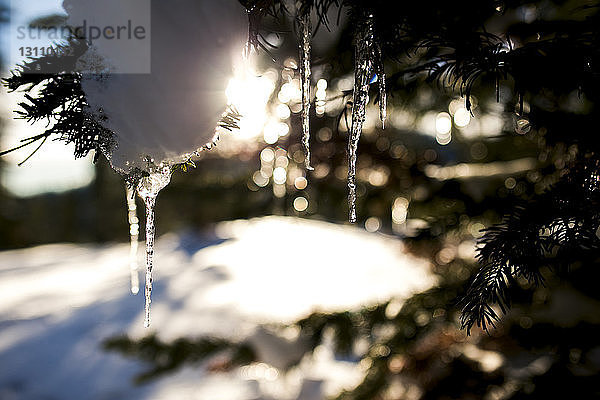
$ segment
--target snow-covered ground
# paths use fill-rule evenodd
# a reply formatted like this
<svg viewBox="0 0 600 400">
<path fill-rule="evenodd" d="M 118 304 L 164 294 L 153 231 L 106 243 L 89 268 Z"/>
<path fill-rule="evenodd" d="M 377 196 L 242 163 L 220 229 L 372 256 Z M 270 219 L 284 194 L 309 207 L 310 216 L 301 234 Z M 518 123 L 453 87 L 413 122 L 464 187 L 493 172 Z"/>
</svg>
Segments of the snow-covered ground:
<svg viewBox="0 0 600 400">
<path fill-rule="evenodd" d="M 293 339 L 276 335 L 260 324 L 291 322 L 313 311 L 352 309 L 394 297 L 400 300 L 436 284 L 427 261 L 406 254 L 399 240 L 351 227 L 287 217 L 266 217 L 218 224 L 213 232 L 200 235 L 191 233 L 167 234 L 157 239 L 151 328 L 143 329 L 143 293 L 134 296 L 129 293 L 128 244 L 86 246 L 60 244 L 0 253 L 0 399 L 224 399 L 291 399 L 316 400 L 358 383 L 362 378 L 360 367 L 351 361 L 336 360 L 326 345 L 289 373 L 284 375 L 277 368 L 299 352 Z M 154 332 L 163 340 L 209 334 L 250 341 L 265 362 L 225 373 L 209 373 L 199 367 L 189 367 L 145 385 L 134 386 L 132 378 L 144 369 L 144 364 L 101 349 L 101 341 L 116 335 L 144 336 Z"/>
</svg>

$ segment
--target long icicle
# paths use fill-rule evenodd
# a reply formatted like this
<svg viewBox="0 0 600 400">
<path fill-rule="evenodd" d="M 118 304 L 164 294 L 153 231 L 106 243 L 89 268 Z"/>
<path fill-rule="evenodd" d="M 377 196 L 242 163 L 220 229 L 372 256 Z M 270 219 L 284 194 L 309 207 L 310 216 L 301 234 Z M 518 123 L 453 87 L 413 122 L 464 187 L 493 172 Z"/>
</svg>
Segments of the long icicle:
<svg viewBox="0 0 600 400">
<path fill-rule="evenodd" d="M 385 129 L 385 125 L 387 117 L 387 105 L 386 82 L 386 78 L 383 61 L 383 56 L 382 51 L 379 45 L 375 45 L 376 57 L 375 61 L 376 65 L 377 77 L 379 89 L 379 99 L 380 119 L 382 123 L 382 129 Z"/>
<path fill-rule="evenodd" d="M 151 296 L 152 288 L 152 276 L 154 253 L 155 225 L 155 208 L 156 196 L 148 196 L 143 200 L 145 201 L 146 215 L 146 264 L 145 287 L 145 312 L 144 327 L 149 327 L 150 323 Z"/>
<path fill-rule="evenodd" d="M 149 176 L 142 178 L 138 186 L 138 195 L 144 200 L 146 211 L 146 265 L 145 288 L 145 312 L 144 327 L 149 327 L 150 323 L 150 318 L 152 283 L 152 275 L 154 256 L 155 224 L 155 210 L 156 198 L 159 192 L 170 183 L 172 169 L 166 165 L 153 172 L 151 172 Z"/>
<path fill-rule="evenodd" d="M 373 17 L 370 13 L 367 17 L 363 27 L 357 33 L 355 47 L 355 78 L 353 94 L 352 115 L 352 121 L 348 144 L 348 185 L 349 193 L 348 197 L 349 207 L 349 222 L 356 223 L 356 172 L 357 150 L 365 117 L 368 94 L 369 84 L 373 69 L 372 51 L 374 43 Z"/>
<path fill-rule="evenodd" d="M 135 199 L 135 191 L 126 184 L 126 191 L 128 214 L 128 218 L 130 238 L 130 251 L 129 258 L 131 293 L 136 295 L 139 291 L 139 280 L 138 273 L 139 267 L 137 257 L 139 238 L 139 220 L 137 214 L 137 207 Z"/>
<path fill-rule="evenodd" d="M 303 132 L 302 137 L 302 141 L 305 152 L 305 166 L 307 170 L 313 170 L 311 164 L 310 141 L 310 94 L 311 72 L 311 43 L 312 35 L 310 17 L 310 7 L 307 7 L 307 10 L 301 12 L 301 14 L 298 18 L 299 24 L 301 31 L 300 56 L 301 87 L 302 91 L 302 126 Z"/>
</svg>

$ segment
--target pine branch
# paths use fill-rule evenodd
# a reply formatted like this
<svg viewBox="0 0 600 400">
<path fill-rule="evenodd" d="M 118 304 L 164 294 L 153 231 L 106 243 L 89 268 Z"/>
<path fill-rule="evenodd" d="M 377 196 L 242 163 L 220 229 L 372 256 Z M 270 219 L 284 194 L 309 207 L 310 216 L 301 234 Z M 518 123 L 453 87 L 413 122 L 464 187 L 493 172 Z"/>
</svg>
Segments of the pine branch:
<svg viewBox="0 0 600 400">
<path fill-rule="evenodd" d="M 83 41 L 71 40 L 68 45 L 57 46 L 49 55 L 30 60 L 19 67 L 9 78 L 3 79 L 3 84 L 11 91 L 21 90 L 25 92 L 26 101 L 19 104 L 22 109 L 16 111 L 18 118 L 24 119 L 31 123 L 47 120 L 47 128 L 43 134 L 38 135 L 38 139 L 43 139 L 53 136 L 62 141 L 75 144 L 75 158 L 84 157 L 93 149 L 97 154 L 104 151 L 106 155 L 115 146 L 114 133 L 102 125 L 101 117 L 92 114 L 81 85 L 81 75 L 74 72 L 78 58 L 88 47 Z M 0 153 L 2 155 L 35 142 L 35 140 Z M 30 94 L 35 89 L 39 89 L 35 97 Z"/>
<path fill-rule="evenodd" d="M 237 343 L 222 339 L 206 337 L 194 341 L 182 338 L 170 343 L 163 343 L 153 335 L 136 341 L 126 337 L 120 337 L 112 338 L 104 342 L 104 349 L 111 351 L 116 351 L 132 358 L 137 358 L 151 365 L 148 370 L 139 374 L 135 378 L 136 383 L 141 384 L 170 372 L 174 372 L 187 364 L 197 364 L 216 354 L 225 353 L 229 355 L 227 364 L 222 367 L 228 369 L 238 365 L 247 364 L 257 359 L 253 351 L 246 343 Z"/>
<path fill-rule="evenodd" d="M 510 306 L 509 288 L 519 278 L 523 278 L 535 286 L 543 284 L 544 280 L 542 273 L 543 267 L 559 272 L 576 262 L 595 262 L 600 248 L 600 240 L 596 233 L 600 224 L 600 216 L 597 211 L 600 204 L 600 159 L 593 156 L 581 157 L 564 178 L 553 187 L 527 204 L 517 208 L 500 224 L 487 230 L 481 240 L 477 255 L 482 268 L 474 276 L 466 293 L 461 300 L 462 310 L 461 325 L 469 334 L 473 324 L 485 330 L 500 318 L 493 308 L 494 304 L 498 305 L 502 313 L 506 313 Z"/>
<path fill-rule="evenodd" d="M 235 129 L 239 129 L 239 122 L 242 116 L 234 105 L 230 105 L 224 113 L 219 121 L 218 126 L 224 129 L 231 131 Z"/>
</svg>

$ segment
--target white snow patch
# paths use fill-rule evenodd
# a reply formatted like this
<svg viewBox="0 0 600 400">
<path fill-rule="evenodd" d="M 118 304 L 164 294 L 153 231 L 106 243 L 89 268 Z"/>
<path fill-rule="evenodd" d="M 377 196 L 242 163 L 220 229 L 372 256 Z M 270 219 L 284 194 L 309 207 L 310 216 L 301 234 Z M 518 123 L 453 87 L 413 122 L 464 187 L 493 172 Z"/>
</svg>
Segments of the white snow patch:
<svg viewBox="0 0 600 400">
<path fill-rule="evenodd" d="M 142 364 L 102 350 L 101 341 L 116 335 L 145 336 L 155 331 L 163 340 L 209 334 L 250 340 L 265 357 L 262 361 L 271 365 L 284 365 L 288 356 L 302 354 L 295 348 L 303 344 L 290 339 L 273 336 L 259 325 L 265 322 L 290 322 L 318 309 L 323 311 L 356 308 L 394 297 L 402 299 L 436 284 L 427 262 L 405 254 L 401 241 L 352 227 L 287 217 L 267 217 L 219 224 L 215 232 L 221 239 L 189 234 L 168 234 L 157 239 L 151 331 L 143 328 L 143 296 L 129 295 L 129 245 L 89 246 L 58 244 L 0 253 L 0 398 L 106 399 L 111 398 L 146 399 L 181 398 L 216 400 L 221 399 L 306 399 L 321 398 L 335 390 L 351 387 L 360 381 L 362 374 L 355 363 L 337 360 L 333 357 L 304 359 L 291 378 L 282 373 L 273 381 L 247 379 L 239 373 L 209 374 L 201 368 L 189 367 L 144 386 L 134 386 L 131 379 L 145 368 Z"/>
</svg>

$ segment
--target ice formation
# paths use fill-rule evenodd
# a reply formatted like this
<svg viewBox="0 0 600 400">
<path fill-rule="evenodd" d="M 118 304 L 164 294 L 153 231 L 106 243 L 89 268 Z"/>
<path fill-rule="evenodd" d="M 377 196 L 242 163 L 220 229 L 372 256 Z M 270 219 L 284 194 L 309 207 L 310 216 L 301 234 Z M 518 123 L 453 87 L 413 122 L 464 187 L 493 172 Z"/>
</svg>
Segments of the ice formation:
<svg viewBox="0 0 600 400">
<path fill-rule="evenodd" d="M 380 117 L 384 128 L 386 116 L 386 94 L 385 75 L 381 50 L 375 39 L 373 15 L 367 15 L 357 31 L 355 45 L 355 72 L 352 107 L 352 121 L 348 144 L 348 185 L 349 221 L 354 224 L 357 218 L 356 213 L 356 166 L 358 145 L 366 115 L 366 107 L 369 99 L 368 95 L 369 87 L 372 82 L 371 77 L 375 76 L 379 86 Z"/>
<path fill-rule="evenodd" d="M 309 170 L 313 169 L 310 162 L 311 155 L 310 150 L 310 95 L 311 73 L 311 40 L 312 36 L 310 18 L 310 12 L 305 12 L 298 19 L 301 32 L 300 70 L 301 74 L 302 102 L 302 141 L 305 151 L 305 167 Z"/>
<path fill-rule="evenodd" d="M 137 188 L 138 195 L 142 198 L 145 204 L 146 214 L 146 227 L 145 231 L 146 247 L 146 263 L 145 286 L 145 315 L 144 326 L 149 328 L 150 322 L 150 314 L 152 283 L 152 275 L 154 256 L 155 222 L 155 211 L 156 197 L 161 190 L 169 184 L 171 178 L 172 170 L 169 166 L 161 166 L 156 170 L 151 172 L 149 176 L 142 178 Z"/>
<path fill-rule="evenodd" d="M 131 291 L 132 294 L 137 294 L 139 291 L 138 263 L 137 258 L 139 239 L 139 220 L 137 214 L 137 207 L 135 199 L 135 191 L 126 184 L 126 198 L 127 202 L 128 218 L 130 237 L 130 249 L 129 260 Z"/>
<path fill-rule="evenodd" d="M 374 44 L 373 22 L 370 16 L 361 31 L 358 32 L 355 47 L 355 77 L 353 95 L 351 129 L 349 133 L 348 150 L 348 183 L 349 219 L 352 223 L 356 222 L 356 171 L 357 151 L 358 145 L 362 131 L 362 127 L 365 120 L 366 108 L 368 100 L 368 91 L 373 69 L 372 49 Z"/>
<path fill-rule="evenodd" d="M 169 183 L 173 166 L 187 161 L 201 149 L 210 148 L 218 136 L 218 126 L 226 121 L 227 103 L 226 90 L 229 80 L 248 64 L 243 59 L 243 51 L 247 36 L 247 22 L 244 7 L 236 0 L 149 0 L 132 0 L 125 2 L 118 0 L 64 0 L 63 5 L 69 16 L 67 24 L 74 27 L 85 26 L 90 27 L 110 27 L 127 25 L 144 26 L 146 35 L 133 49 L 124 41 L 88 38 L 89 48 L 79 60 L 79 72 L 83 72 L 82 85 L 93 113 L 100 117 L 104 126 L 115 133 L 115 144 L 105 154 L 114 169 L 126 175 L 139 174 L 144 175 L 136 189 L 146 206 L 146 232 L 145 325 L 149 327 L 155 230 L 154 221 L 154 208 L 158 192 Z M 136 259 L 139 228 L 133 194 L 128 190 L 128 214 L 131 244 L 130 253 L 131 291 L 136 294 L 139 290 Z M 140 70 L 134 72 L 121 70 L 126 60 L 140 61 L 134 67 Z"/>
</svg>

